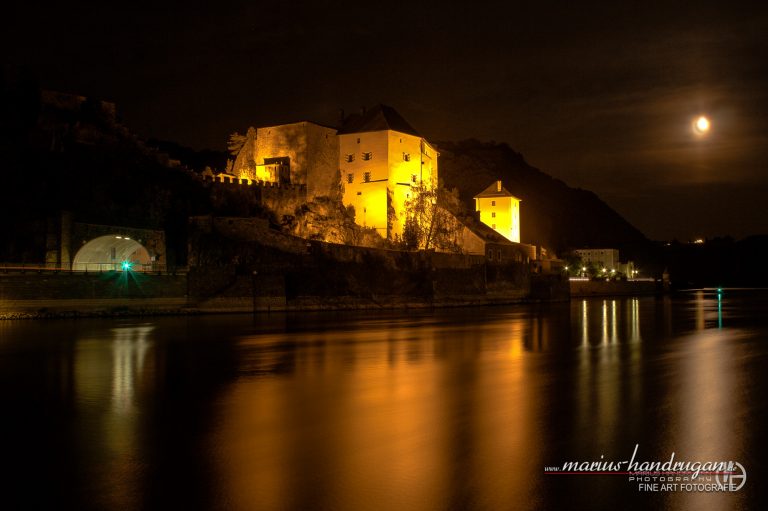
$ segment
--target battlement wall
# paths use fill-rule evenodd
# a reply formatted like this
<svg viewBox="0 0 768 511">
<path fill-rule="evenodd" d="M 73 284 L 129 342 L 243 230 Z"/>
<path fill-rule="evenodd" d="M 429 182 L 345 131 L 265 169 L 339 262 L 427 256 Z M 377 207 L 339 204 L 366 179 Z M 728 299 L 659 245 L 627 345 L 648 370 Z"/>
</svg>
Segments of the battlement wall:
<svg viewBox="0 0 768 511">
<path fill-rule="evenodd" d="M 207 174 L 200 177 L 205 186 L 225 191 L 229 189 L 236 190 L 245 190 L 253 193 L 254 200 L 272 211 L 279 217 L 287 215 L 294 215 L 297 208 L 306 203 L 308 199 L 306 185 L 300 184 L 290 184 L 252 180 L 245 178 L 240 179 L 231 175 L 221 174 L 215 175 Z"/>
</svg>

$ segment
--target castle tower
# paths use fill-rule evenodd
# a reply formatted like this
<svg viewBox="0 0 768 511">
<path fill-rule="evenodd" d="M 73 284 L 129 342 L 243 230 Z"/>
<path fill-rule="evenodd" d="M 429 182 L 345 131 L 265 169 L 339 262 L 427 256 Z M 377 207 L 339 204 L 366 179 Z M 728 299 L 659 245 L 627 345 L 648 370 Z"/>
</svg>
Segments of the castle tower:
<svg viewBox="0 0 768 511">
<path fill-rule="evenodd" d="M 414 190 L 421 186 L 434 191 L 438 182 L 438 152 L 392 108 L 384 105 L 379 106 L 348 119 L 339 131 L 339 163 L 342 185 L 344 189 L 343 198 L 344 205 L 352 205 L 355 210 L 355 221 L 360 225 L 375 228 L 383 237 L 391 239 L 402 235 L 405 218 L 405 202 L 413 196 Z"/>
<path fill-rule="evenodd" d="M 502 181 L 498 180 L 483 191 L 474 197 L 476 210 L 480 212 L 480 221 L 492 228 L 512 242 L 520 243 L 520 200 L 503 187 Z"/>
</svg>

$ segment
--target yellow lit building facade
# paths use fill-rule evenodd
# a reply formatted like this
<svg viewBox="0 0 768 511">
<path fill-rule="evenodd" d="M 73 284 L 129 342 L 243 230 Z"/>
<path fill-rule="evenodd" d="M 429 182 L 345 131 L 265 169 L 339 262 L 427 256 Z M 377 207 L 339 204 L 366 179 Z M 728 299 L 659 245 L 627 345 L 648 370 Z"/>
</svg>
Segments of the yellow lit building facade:
<svg viewBox="0 0 768 511">
<path fill-rule="evenodd" d="M 355 211 L 355 220 L 357 224 L 375 229 L 385 238 L 393 239 L 402 235 L 405 218 L 405 203 L 413 197 L 415 189 L 422 185 L 429 190 L 434 190 L 438 182 L 438 152 L 424 139 L 391 107 L 380 105 L 360 115 L 349 118 L 338 134 L 339 142 L 339 163 L 344 205 L 353 206 Z"/>
<path fill-rule="evenodd" d="M 245 141 L 233 164 L 232 174 L 239 180 L 298 185 L 306 185 L 308 197 L 327 196 L 332 195 L 337 188 L 338 144 L 336 129 L 323 126 L 312 122 L 300 122 L 248 130 Z"/>
<path fill-rule="evenodd" d="M 496 181 L 482 192 L 474 197 L 476 211 L 480 211 L 480 221 L 490 227 L 509 240 L 516 243 L 520 243 L 520 200 L 503 187 L 502 181 Z"/>
</svg>

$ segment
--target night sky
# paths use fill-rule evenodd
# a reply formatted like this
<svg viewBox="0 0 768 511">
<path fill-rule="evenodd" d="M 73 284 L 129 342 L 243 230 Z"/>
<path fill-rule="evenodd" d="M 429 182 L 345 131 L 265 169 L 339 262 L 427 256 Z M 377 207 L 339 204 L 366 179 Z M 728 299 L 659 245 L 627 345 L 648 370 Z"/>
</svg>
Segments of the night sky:
<svg viewBox="0 0 768 511">
<path fill-rule="evenodd" d="M 768 233 L 768 3 L 571 2 L 491 3 L 339 2 L 209 2 L 205 7 L 137 2 L 61 3 L 48 7 L 31 2 L 2 14 L 3 63 L 32 70 L 42 87 L 115 101 L 124 123 L 142 136 L 172 140 L 191 147 L 225 150 L 228 133 L 254 127 L 306 119 L 335 125 L 342 107 L 347 113 L 381 102 L 396 107 L 428 140 L 480 139 L 507 143 L 524 154 L 529 163 L 573 186 L 592 190 L 653 240 Z M 703 137 L 693 134 L 691 121 L 702 113 L 712 119 L 712 131 Z"/>
</svg>

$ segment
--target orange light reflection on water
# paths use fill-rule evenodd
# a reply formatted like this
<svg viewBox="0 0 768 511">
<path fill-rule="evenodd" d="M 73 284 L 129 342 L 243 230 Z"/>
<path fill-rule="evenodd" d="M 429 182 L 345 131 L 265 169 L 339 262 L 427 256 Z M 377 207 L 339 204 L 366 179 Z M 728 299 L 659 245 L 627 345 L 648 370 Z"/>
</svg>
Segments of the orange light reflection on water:
<svg viewBox="0 0 768 511">
<path fill-rule="evenodd" d="M 536 402 L 525 379 L 524 337 L 531 332 L 530 323 L 515 318 L 486 330 L 434 327 L 414 328 L 367 330 L 359 337 L 355 333 L 302 335 L 294 341 L 301 346 L 291 354 L 292 379 L 276 377 L 259 378 L 233 385 L 222 404 L 222 418 L 216 441 L 222 478 L 238 509 L 321 507 L 339 509 L 445 509 L 458 500 L 476 495 L 494 495 L 489 504 L 512 505 L 532 476 L 514 467 L 537 456 L 527 448 L 527 437 L 533 433 L 528 415 Z M 278 339 L 246 338 L 240 343 L 248 350 Z M 469 486 L 472 494 L 456 495 Z M 493 344 L 494 350 L 481 349 Z"/>
</svg>

